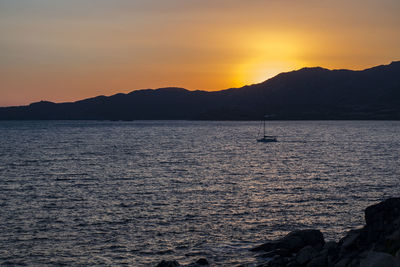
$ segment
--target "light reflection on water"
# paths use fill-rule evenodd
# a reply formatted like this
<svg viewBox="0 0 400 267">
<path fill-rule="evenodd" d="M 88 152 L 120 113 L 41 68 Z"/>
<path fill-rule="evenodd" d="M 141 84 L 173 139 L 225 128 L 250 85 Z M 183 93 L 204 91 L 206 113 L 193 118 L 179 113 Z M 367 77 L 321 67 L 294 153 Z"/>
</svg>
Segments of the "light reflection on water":
<svg viewBox="0 0 400 267">
<path fill-rule="evenodd" d="M 79 265 L 153 265 L 163 259 L 175 259 L 182 263 L 205 257 L 216 264 L 251 263 L 256 260 L 248 250 L 252 246 L 295 229 L 317 228 L 323 231 L 327 239 L 337 239 L 347 230 L 363 223 L 363 209 L 372 203 L 390 196 L 395 196 L 399 190 L 400 122 L 270 122 L 267 130 L 278 137 L 279 143 L 257 143 L 256 139 L 260 124 L 255 122 L 110 122 L 41 121 L 37 122 L 0 122 L 0 264 L 52 265 L 56 264 Z"/>
</svg>

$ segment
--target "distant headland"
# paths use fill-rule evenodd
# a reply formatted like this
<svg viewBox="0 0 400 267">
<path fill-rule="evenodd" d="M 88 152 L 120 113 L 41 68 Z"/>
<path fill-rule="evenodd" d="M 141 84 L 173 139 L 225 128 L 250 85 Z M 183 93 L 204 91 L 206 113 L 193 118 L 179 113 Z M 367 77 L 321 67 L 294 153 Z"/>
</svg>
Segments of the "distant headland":
<svg viewBox="0 0 400 267">
<path fill-rule="evenodd" d="M 62 103 L 56 103 L 45 101 L 34 103 L 27 106 L 5 107 L 0 107 L 0 120 L 259 120 L 266 114 L 274 115 L 269 119 L 280 120 L 400 120 L 400 61 L 395 61 L 388 65 L 382 65 L 360 71 L 344 70 L 330 70 L 318 67 L 312 68 L 307 68 L 280 74 L 264 82 L 244 87 L 211 92 L 203 91 L 191 91 L 181 88 L 169 88 L 138 90 L 133 91 L 127 94 L 118 94 L 110 96 L 99 96 L 74 102 Z"/>
</svg>

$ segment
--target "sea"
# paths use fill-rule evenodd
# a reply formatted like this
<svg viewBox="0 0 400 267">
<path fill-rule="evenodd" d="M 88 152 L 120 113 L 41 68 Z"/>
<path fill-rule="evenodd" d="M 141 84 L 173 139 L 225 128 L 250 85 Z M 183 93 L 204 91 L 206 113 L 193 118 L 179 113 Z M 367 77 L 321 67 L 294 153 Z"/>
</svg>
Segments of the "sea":
<svg viewBox="0 0 400 267">
<path fill-rule="evenodd" d="M 51 266 L 154 266 L 162 260 L 176 260 L 183 265 L 204 257 L 214 266 L 231 266 L 237 264 L 253 266 L 263 260 L 248 249 L 298 229 L 320 229 L 327 240 L 339 240 L 349 230 L 364 225 L 364 208 L 387 198 L 400 196 L 400 121 L 267 121 L 266 132 L 277 137 L 278 143 L 258 143 L 263 126 L 260 122 L 170 121 L 0 121 L 0 265 Z"/>
</svg>

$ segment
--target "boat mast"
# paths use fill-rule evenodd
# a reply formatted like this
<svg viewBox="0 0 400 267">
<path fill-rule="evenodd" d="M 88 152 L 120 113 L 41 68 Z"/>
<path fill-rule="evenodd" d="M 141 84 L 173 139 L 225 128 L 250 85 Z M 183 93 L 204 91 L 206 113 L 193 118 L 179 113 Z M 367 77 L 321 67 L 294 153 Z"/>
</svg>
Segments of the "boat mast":
<svg viewBox="0 0 400 267">
<path fill-rule="evenodd" d="M 263 133 L 265 138 L 265 115 L 264 117 L 263 128 Z"/>
</svg>

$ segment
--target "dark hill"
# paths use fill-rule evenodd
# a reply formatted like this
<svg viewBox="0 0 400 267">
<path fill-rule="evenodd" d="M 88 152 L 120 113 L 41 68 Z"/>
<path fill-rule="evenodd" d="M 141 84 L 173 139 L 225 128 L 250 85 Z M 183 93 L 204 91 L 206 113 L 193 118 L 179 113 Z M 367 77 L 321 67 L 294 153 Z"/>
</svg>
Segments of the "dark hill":
<svg viewBox="0 0 400 267">
<path fill-rule="evenodd" d="M 259 84 L 213 92 L 199 91 L 191 91 L 181 88 L 168 88 L 139 90 L 126 94 L 117 94 L 109 97 L 100 96 L 71 103 L 55 103 L 43 101 L 25 106 L 0 108 L 0 119 L 4 120 L 17 119 L 51 119 L 140 120 L 155 119 L 159 120 L 170 119 L 245 120 L 260 119 L 265 114 L 274 114 L 273 119 L 400 119 L 400 61 L 387 65 L 379 66 L 361 71 L 339 70 L 330 70 L 322 68 L 305 68 L 295 71 L 280 74 L 271 79 Z"/>
</svg>

